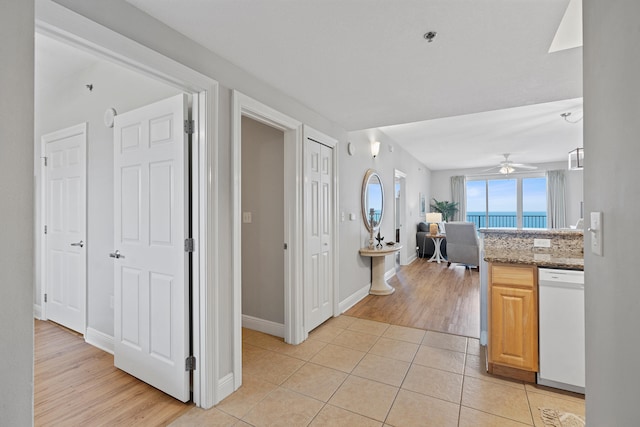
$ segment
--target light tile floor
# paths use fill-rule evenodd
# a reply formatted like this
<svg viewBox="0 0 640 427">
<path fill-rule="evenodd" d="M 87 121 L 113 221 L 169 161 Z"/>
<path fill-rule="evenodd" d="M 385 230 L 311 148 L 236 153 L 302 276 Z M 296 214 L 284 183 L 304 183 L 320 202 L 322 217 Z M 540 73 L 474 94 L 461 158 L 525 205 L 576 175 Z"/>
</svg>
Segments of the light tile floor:
<svg viewBox="0 0 640 427">
<path fill-rule="evenodd" d="M 385 324 L 342 315 L 329 320 L 310 334 L 309 339 L 297 347 L 285 344 L 282 339 L 251 330 L 243 330 L 243 386 L 211 410 L 193 408 L 174 422 L 172 426 L 374 426 L 475 426 L 543 426 L 538 408 L 548 407 L 585 416 L 585 406 L 583 396 L 492 376 L 485 372 L 483 350 L 476 339 Z"/>
</svg>

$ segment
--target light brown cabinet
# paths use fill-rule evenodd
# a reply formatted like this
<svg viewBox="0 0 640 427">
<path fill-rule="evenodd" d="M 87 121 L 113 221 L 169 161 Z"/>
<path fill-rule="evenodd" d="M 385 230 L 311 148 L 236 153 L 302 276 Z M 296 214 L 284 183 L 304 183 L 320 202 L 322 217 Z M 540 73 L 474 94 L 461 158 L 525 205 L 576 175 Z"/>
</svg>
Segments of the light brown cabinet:
<svg viewBox="0 0 640 427">
<path fill-rule="evenodd" d="M 489 323 L 488 362 L 489 372 L 500 375 L 527 381 L 535 382 L 535 374 L 538 369 L 538 309 L 537 270 L 536 266 L 509 264 L 489 263 Z"/>
</svg>

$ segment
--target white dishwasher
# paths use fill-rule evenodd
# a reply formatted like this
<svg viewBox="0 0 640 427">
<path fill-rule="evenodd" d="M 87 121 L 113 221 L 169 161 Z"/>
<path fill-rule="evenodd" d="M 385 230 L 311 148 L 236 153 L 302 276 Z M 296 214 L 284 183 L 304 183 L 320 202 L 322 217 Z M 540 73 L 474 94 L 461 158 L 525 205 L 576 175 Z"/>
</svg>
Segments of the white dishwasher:
<svg viewBox="0 0 640 427">
<path fill-rule="evenodd" d="M 585 394 L 585 326 L 584 303 L 584 271 L 539 268 L 539 371 L 537 375 L 537 383 L 543 385 Z"/>
</svg>

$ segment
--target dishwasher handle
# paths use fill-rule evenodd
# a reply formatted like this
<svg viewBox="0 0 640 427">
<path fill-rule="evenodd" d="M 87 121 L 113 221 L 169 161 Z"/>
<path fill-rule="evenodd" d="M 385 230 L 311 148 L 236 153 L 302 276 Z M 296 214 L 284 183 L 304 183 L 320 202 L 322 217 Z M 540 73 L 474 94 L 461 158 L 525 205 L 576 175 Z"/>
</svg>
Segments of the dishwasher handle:
<svg viewBox="0 0 640 427">
<path fill-rule="evenodd" d="M 584 285 L 584 271 L 574 270 L 545 269 L 544 269 L 540 267 L 538 278 L 539 282 L 560 282 Z"/>
</svg>

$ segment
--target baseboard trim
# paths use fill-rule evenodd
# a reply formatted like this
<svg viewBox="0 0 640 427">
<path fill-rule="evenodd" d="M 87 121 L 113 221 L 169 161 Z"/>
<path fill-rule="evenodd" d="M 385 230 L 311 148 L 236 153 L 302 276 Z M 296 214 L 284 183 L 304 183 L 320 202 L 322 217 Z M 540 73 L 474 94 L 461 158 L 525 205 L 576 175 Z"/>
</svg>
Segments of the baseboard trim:
<svg viewBox="0 0 640 427">
<path fill-rule="evenodd" d="M 407 265 L 411 264 L 413 262 L 418 259 L 417 255 L 414 253 L 413 255 L 408 258 L 408 260 Z"/>
<path fill-rule="evenodd" d="M 395 265 L 393 268 L 385 272 L 385 277 L 384 275 L 385 280 L 389 280 L 391 278 L 396 275 Z"/>
<path fill-rule="evenodd" d="M 371 285 L 369 284 L 364 286 L 341 302 L 339 304 L 339 310 L 340 314 L 345 312 L 367 296 L 369 292 Z"/>
<path fill-rule="evenodd" d="M 242 315 L 242 326 L 246 328 L 254 330 L 279 337 L 284 338 L 285 325 L 267 320 L 261 319 L 246 315 Z"/>
<path fill-rule="evenodd" d="M 234 392 L 234 377 L 233 373 L 230 373 L 218 380 L 218 396 L 219 398 L 216 404 L 223 400 Z"/>
<path fill-rule="evenodd" d="M 88 327 L 85 334 L 85 342 L 94 346 L 102 350 L 111 354 L 114 354 L 114 337 L 92 328 Z"/>
<path fill-rule="evenodd" d="M 41 305 L 35 304 L 34 303 L 33 310 L 33 315 L 35 319 L 42 320 L 42 309 Z"/>
</svg>

